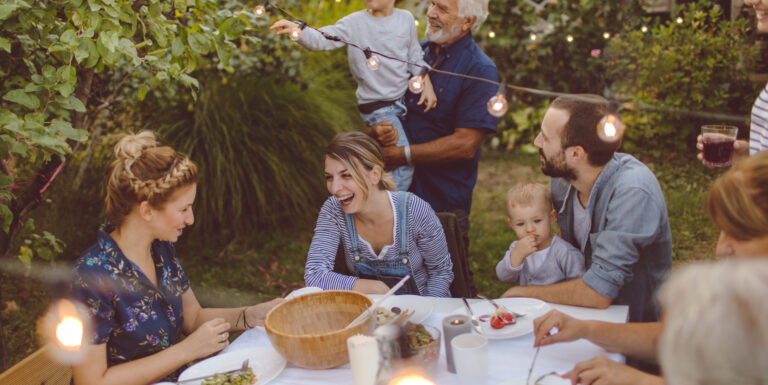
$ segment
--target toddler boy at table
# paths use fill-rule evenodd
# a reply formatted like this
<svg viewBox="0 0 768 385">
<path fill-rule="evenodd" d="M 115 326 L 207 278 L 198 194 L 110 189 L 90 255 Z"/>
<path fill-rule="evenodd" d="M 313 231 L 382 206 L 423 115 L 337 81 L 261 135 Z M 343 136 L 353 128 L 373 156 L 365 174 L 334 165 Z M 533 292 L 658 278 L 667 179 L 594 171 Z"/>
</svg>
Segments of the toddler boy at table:
<svg viewBox="0 0 768 385">
<path fill-rule="evenodd" d="M 358 85 L 356 92 L 359 112 L 366 125 L 372 126 L 385 120 L 392 122 L 398 134 L 397 146 L 405 147 L 406 164 L 391 171 L 398 191 L 407 191 L 412 181 L 414 170 L 411 163 L 409 142 L 400 119 L 407 111 L 402 99 L 407 90 L 410 74 L 419 75 L 427 64 L 423 59 L 424 53 L 418 41 L 414 18 L 409 11 L 395 8 L 396 0 L 382 0 L 378 1 L 366 1 L 367 9 L 352 13 L 338 20 L 336 24 L 320 28 L 321 33 L 310 28 L 303 29 L 297 42 L 311 51 L 331 50 L 345 46 L 343 42 L 327 39 L 322 33 L 333 35 L 352 43 L 361 48 L 369 48 L 374 51 L 415 64 L 413 65 L 381 57 L 378 70 L 368 69 L 367 58 L 362 50 L 351 46 L 347 46 L 349 69 Z M 418 104 L 425 104 L 425 112 L 436 106 L 437 98 L 428 75 L 424 74 L 423 79 L 423 88 Z M 296 23 L 286 20 L 279 20 L 270 27 L 279 34 L 290 33 L 300 27 Z"/>
<path fill-rule="evenodd" d="M 585 263 L 583 254 L 569 243 L 552 233 L 551 226 L 556 220 L 556 212 L 552 206 L 550 188 L 540 183 L 523 183 L 515 186 L 507 192 L 505 204 L 507 209 L 509 225 L 518 237 L 518 241 L 513 241 L 502 259 L 496 266 L 497 277 L 503 282 L 510 283 L 519 282 L 520 285 L 546 285 L 581 277 L 585 270 Z"/>
</svg>

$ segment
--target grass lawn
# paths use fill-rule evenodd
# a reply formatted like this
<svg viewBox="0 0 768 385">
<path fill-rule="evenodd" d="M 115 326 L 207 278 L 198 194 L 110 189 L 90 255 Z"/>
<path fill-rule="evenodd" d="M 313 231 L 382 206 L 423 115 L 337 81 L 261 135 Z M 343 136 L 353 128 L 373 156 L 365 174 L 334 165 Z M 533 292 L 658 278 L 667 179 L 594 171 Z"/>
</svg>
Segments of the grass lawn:
<svg viewBox="0 0 768 385">
<path fill-rule="evenodd" d="M 205 306 L 241 306 L 283 295 L 293 289 L 303 285 L 303 267 L 315 223 L 306 223 L 301 228 L 287 229 L 255 229 L 234 239 L 226 234 L 203 234 L 185 239 L 177 245 L 181 261 L 199 299 Z M 495 279 L 495 266 L 515 237 L 507 224 L 503 201 L 506 190 L 516 183 L 531 180 L 546 182 L 547 178 L 540 174 L 538 156 L 513 153 L 501 153 L 485 151 L 481 160 L 478 183 L 475 189 L 471 221 L 470 246 L 471 262 L 478 290 L 489 296 L 499 296 L 508 287 Z M 673 234 L 675 264 L 694 260 L 712 258 L 718 231 L 702 210 L 706 190 L 718 173 L 700 166 L 693 158 L 673 157 L 653 160 L 644 159 L 660 180 L 666 197 Z M 16 363 L 37 348 L 35 324 L 48 302 L 48 295 L 44 286 L 30 278 L 0 274 L 0 320 L 5 337 L 9 364 Z"/>
</svg>

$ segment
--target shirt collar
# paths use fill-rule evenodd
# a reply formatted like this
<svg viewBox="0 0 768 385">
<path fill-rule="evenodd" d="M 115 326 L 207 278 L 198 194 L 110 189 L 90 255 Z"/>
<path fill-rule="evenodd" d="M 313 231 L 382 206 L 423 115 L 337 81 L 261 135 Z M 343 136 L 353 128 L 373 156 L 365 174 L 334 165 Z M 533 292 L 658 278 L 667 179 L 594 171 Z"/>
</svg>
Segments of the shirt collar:
<svg viewBox="0 0 768 385">
<path fill-rule="evenodd" d="M 128 277 L 139 280 L 143 284 L 153 289 L 156 287 L 146 278 L 145 274 L 140 274 L 138 269 L 135 264 L 126 257 L 110 234 L 115 228 L 114 224 L 108 222 L 100 226 L 98 233 L 98 244 L 101 252 L 106 256 L 113 268 Z M 158 285 L 161 286 L 163 285 L 162 279 L 165 277 L 158 276 Z M 155 242 L 152 243 L 152 253 L 154 258 L 155 252 Z M 153 265 L 158 262 L 153 260 Z"/>
<path fill-rule="evenodd" d="M 445 46 L 440 48 L 438 52 L 444 55 L 447 54 L 454 54 L 458 52 L 462 51 L 467 48 L 472 41 L 472 34 L 473 33 L 469 32 L 457 40 Z M 429 49 L 433 54 L 439 45 L 432 42 L 428 42 Z"/>
</svg>

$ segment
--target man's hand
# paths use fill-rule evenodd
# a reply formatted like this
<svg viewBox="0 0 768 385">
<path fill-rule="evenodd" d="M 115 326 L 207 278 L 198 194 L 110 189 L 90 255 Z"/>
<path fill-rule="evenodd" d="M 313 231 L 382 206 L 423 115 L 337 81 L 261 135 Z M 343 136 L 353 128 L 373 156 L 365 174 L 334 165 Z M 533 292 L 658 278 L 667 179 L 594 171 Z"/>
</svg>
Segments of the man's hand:
<svg viewBox="0 0 768 385">
<path fill-rule="evenodd" d="M 382 151 L 387 170 L 391 170 L 406 164 L 404 153 L 404 148 L 400 146 L 389 146 L 387 147 L 383 147 Z"/>
<path fill-rule="evenodd" d="M 564 374 L 562 377 L 570 379 L 573 385 L 581 384 L 590 385 L 631 385 L 654 384 L 664 384 L 663 379 L 640 371 L 623 364 L 618 363 L 603 356 L 599 356 L 589 360 L 578 363 L 572 370 Z"/>
<path fill-rule="evenodd" d="M 749 143 L 744 140 L 735 140 L 734 143 L 734 151 L 733 155 L 732 162 L 735 163 L 744 158 L 749 157 Z M 698 151 L 697 158 L 706 166 L 710 168 L 714 167 L 713 165 L 705 160 L 703 156 L 703 135 L 699 134 L 697 138 L 697 144 L 696 146 Z"/>
<path fill-rule="evenodd" d="M 517 243 L 514 248 L 510 253 L 510 263 L 513 268 L 519 267 L 523 263 L 524 259 L 533 253 L 538 250 L 536 243 L 536 239 L 535 235 L 529 235 L 520 239 Z"/>
<path fill-rule="evenodd" d="M 389 120 L 385 120 L 372 126 L 366 126 L 365 129 L 366 134 L 377 140 L 382 147 L 395 146 L 399 138 L 399 136 L 396 128 Z"/>
<path fill-rule="evenodd" d="M 419 100 L 417 105 L 425 104 L 425 108 L 424 112 L 426 112 L 433 108 L 437 106 L 437 98 L 430 80 L 429 75 L 425 75 L 423 80 L 424 86 Z"/>
</svg>

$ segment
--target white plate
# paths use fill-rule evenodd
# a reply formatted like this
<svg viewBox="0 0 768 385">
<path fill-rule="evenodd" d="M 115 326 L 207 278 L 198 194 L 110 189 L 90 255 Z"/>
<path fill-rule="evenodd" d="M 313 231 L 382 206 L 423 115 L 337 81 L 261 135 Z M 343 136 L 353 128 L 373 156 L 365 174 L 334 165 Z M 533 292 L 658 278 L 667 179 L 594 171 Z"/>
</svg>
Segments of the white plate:
<svg viewBox="0 0 768 385">
<path fill-rule="evenodd" d="M 470 305 L 474 314 L 478 319 L 483 330 L 485 337 L 489 339 L 503 339 L 519 337 L 533 332 L 533 320 L 537 317 L 545 313 L 550 310 L 550 306 L 544 302 L 537 299 L 529 298 L 503 298 L 494 300 L 501 306 L 505 306 L 510 311 L 527 315 L 518 319 L 516 324 L 507 326 L 501 329 L 493 329 L 490 325 L 489 317 L 495 313 L 495 309 L 490 302 L 486 301 L 472 303 Z M 451 312 L 455 314 L 469 314 L 464 306 L 462 306 Z M 488 318 L 483 321 L 480 317 L 488 314 Z"/>
<path fill-rule="evenodd" d="M 541 380 L 537 385 L 570 385 L 571 383 L 569 379 L 564 379 L 558 376 L 552 375 L 553 376 L 548 376 Z M 504 382 L 498 385 L 527 385 L 525 382 L 527 378 L 524 377 Z M 537 378 L 543 375 L 544 373 L 539 374 L 535 374 L 532 376 L 531 383 Z"/>
<path fill-rule="evenodd" d="M 421 323 L 432 313 L 434 305 L 432 303 L 429 299 L 416 295 L 393 295 L 386 299 L 380 306 L 390 309 L 393 307 L 399 307 L 402 311 L 409 310 L 413 310 L 416 312 L 407 320 L 410 322 L 417 323 Z M 374 301 L 381 296 L 371 296 Z"/>
<path fill-rule="evenodd" d="M 249 365 L 257 379 L 254 385 L 264 385 L 281 373 L 286 365 L 286 361 L 277 351 L 270 347 L 257 347 L 255 348 L 241 349 L 211 357 L 192 366 L 185 370 L 179 377 L 180 382 L 186 379 L 207 376 L 212 376 L 217 373 L 240 368 L 245 359 L 249 359 Z M 198 385 L 203 381 L 193 381 L 184 383 L 184 385 Z"/>
<path fill-rule="evenodd" d="M 302 295 L 323 291 L 321 288 L 317 287 L 304 287 L 294 290 L 285 297 L 285 301 Z"/>
</svg>

